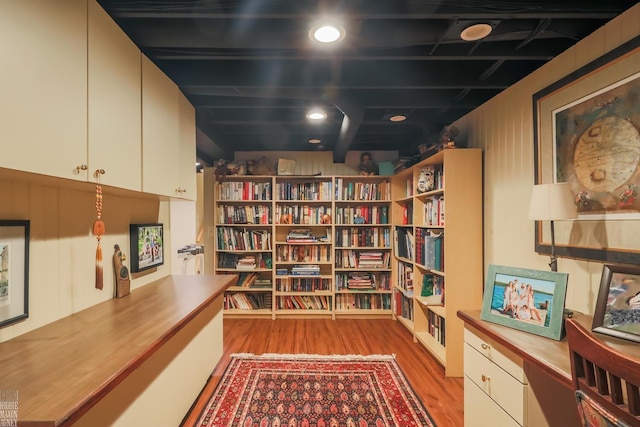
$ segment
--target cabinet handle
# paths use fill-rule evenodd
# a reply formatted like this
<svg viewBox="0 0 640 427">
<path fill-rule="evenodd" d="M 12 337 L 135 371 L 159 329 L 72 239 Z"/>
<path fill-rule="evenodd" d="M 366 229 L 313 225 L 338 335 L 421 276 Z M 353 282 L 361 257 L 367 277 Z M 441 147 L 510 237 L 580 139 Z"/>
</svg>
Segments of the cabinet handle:
<svg viewBox="0 0 640 427">
<path fill-rule="evenodd" d="M 482 342 L 481 347 L 483 350 L 487 350 L 490 349 L 490 346 L 484 343 L 483 344 Z"/>
<path fill-rule="evenodd" d="M 490 381 L 490 377 L 483 374 L 482 376 L 481 374 L 481 380 L 484 382 Z"/>
<path fill-rule="evenodd" d="M 97 169 L 94 173 L 94 177 L 98 178 L 101 175 L 105 174 L 107 172 L 103 169 Z"/>
<path fill-rule="evenodd" d="M 182 194 L 187 192 L 188 191 L 184 188 L 179 187 L 175 190 L 176 192 L 177 193 Z"/>
<path fill-rule="evenodd" d="M 73 171 L 74 174 L 77 175 L 81 172 L 79 171 L 86 171 L 88 168 L 88 166 L 84 164 L 76 166 L 76 167 Z"/>
</svg>

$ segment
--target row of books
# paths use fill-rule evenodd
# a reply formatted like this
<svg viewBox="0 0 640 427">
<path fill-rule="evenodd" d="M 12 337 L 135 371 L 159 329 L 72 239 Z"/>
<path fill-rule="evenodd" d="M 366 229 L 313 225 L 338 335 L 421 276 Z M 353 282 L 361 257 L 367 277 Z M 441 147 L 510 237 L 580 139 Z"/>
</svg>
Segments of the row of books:
<svg viewBox="0 0 640 427">
<path fill-rule="evenodd" d="M 397 286 L 409 293 L 411 293 L 414 291 L 414 287 L 413 278 L 414 280 L 413 266 L 410 264 L 401 261 L 397 261 L 398 282 Z"/>
<path fill-rule="evenodd" d="M 275 211 L 275 220 L 276 224 L 321 224 L 324 215 L 331 215 L 332 210 L 330 206 L 320 206 L 298 205 L 294 205 L 290 206 L 286 205 L 277 205 Z"/>
<path fill-rule="evenodd" d="M 336 268 L 347 268 L 370 269 L 385 269 L 389 268 L 390 256 L 390 252 L 362 251 L 341 249 L 336 251 Z"/>
<path fill-rule="evenodd" d="M 371 310 L 375 309 L 384 310 L 391 310 L 391 294 L 336 294 L 336 310 L 351 310 L 355 309 L 366 310 Z"/>
<path fill-rule="evenodd" d="M 389 218 L 388 206 L 372 206 L 336 206 L 335 224 L 340 224 L 347 225 L 354 224 L 388 224 Z"/>
<path fill-rule="evenodd" d="M 325 291 L 331 291 L 331 280 L 327 278 L 315 278 L 288 277 L 284 278 L 276 278 L 276 290 L 282 292 L 302 292 Z"/>
<path fill-rule="evenodd" d="M 393 311 L 395 315 L 413 321 L 414 317 L 414 308 L 413 299 L 404 295 L 404 294 L 398 291 L 394 291 L 393 296 Z"/>
<path fill-rule="evenodd" d="M 415 261 L 420 264 L 431 270 L 444 271 L 444 232 L 437 233 L 432 230 L 429 230 L 425 228 L 416 228 L 415 245 Z"/>
<path fill-rule="evenodd" d="M 310 200 L 322 200 L 331 201 L 332 195 L 332 181 L 323 181 L 321 182 L 308 182 L 300 183 L 292 182 L 276 183 L 276 193 L 278 196 L 278 200 L 295 200 L 299 201 Z"/>
<path fill-rule="evenodd" d="M 249 181 L 241 182 L 227 181 L 219 184 L 219 200 L 272 200 L 272 186 L 271 182 L 255 182 Z"/>
<path fill-rule="evenodd" d="M 224 308 L 227 309 L 253 310 L 262 309 L 272 309 L 272 296 L 271 292 L 239 292 L 235 293 L 227 292 L 224 296 Z"/>
<path fill-rule="evenodd" d="M 289 296 L 277 296 L 277 308 L 280 310 L 332 310 L 332 301 L 330 296 L 320 295 L 321 296 L 299 295 L 293 295 Z"/>
<path fill-rule="evenodd" d="M 414 249 L 415 241 L 413 231 L 410 227 L 395 227 L 394 232 L 394 252 L 396 256 L 412 260 L 414 259 Z"/>
<path fill-rule="evenodd" d="M 346 228 L 336 229 L 336 237 L 335 242 L 337 247 L 345 247 L 349 246 L 356 247 L 380 247 L 391 248 L 390 228 L 385 228 L 373 227 L 369 228 L 365 227 L 359 227 L 357 228 Z"/>
<path fill-rule="evenodd" d="M 428 333 L 438 341 L 442 346 L 446 346 L 446 337 L 445 318 L 429 310 L 427 312 L 427 317 Z"/>
<path fill-rule="evenodd" d="M 314 236 L 311 229 L 293 229 L 288 231 L 285 241 L 292 243 L 312 243 L 318 241 L 318 237 Z"/>
<path fill-rule="evenodd" d="M 350 201 L 365 200 L 369 201 L 374 200 L 391 200 L 391 185 L 389 181 L 379 182 L 347 182 L 342 178 L 336 178 L 336 192 L 335 196 L 336 200 Z"/>
<path fill-rule="evenodd" d="M 308 276 L 313 275 L 320 275 L 320 266 L 316 264 L 303 264 L 301 265 L 295 265 L 291 268 L 290 275 Z"/>
<path fill-rule="evenodd" d="M 403 206 L 402 204 L 401 215 L 401 224 L 407 225 L 413 223 L 413 205 L 411 204 L 404 204 Z"/>
<path fill-rule="evenodd" d="M 423 220 L 425 225 L 432 226 L 445 226 L 445 210 L 444 197 L 437 197 L 429 199 L 425 202 L 423 213 Z"/>
<path fill-rule="evenodd" d="M 238 205 L 218 205 L 217 210 L 218 224 L 270 224 L 270 222 L 272 217 L 271 206 L 269 205 L 256 204 L 258 205 L 236 206 Z"/>
<path fill-rule="evenodd" d="M 279 244 L 276 248 L 276 262 L 331 262 L 331 250 L 329 245 L 285 245 Z"/>
<path fill-rule="evenodd" d="M 247 254 L 243 255 L 233 253 L 219 252 L 218 255 L 218 268 L 235 268 L 239 270 L 252 270 L 258 268 L 272 268 L 272 255 L 268 253 Z"/>
<path fill-rule="evenodd" d="M 336 291 L 344 290 L 367 291 L 390 290 L 390 272 L 381 272 L 377 273 L 371 272 L 351 272 L 347 273 L 338 273 L 335 275 Z"/>
<path fill-rule="evenodd" d="M 270 230 L 254 230 L 240 229 L 229 227 L 217 227 L 217 250 L 272 250 L 272 236 Z"/>
</svg>

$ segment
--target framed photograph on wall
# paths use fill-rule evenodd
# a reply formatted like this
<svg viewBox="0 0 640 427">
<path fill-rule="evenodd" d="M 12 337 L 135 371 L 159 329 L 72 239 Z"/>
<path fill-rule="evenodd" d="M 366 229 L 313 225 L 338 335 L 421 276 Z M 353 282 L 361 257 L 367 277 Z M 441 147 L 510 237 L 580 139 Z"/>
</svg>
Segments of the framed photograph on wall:
<svg viewBox="0 0 640 427">
<path fill-rule="evenodd" d="M 567 273 L 561 273 L 495 265 L 490 264 L 488 270 L 484 291 L 481 319 L 556 340 L 561 340 L 563 332 L 563 315 L 568 277 Z"/>
<path fill-rule="evenodd" d="M 558 221 L 555 225 L 556 255 L 561 256 L 625 264 L 640 264 L 640 254 L 635 237 L 640 231 L 640 104 L 636 101 L 640 96 L 640 35 L 614 49 L 533 95 L 535 184 L 568 182 L 579 216 L 578 221 Z M 535 251 L 542 254 L 551 254 L 550 229 L 543 227 L 541 220 L 535 223 Z"/>
<path fill-rule="evenodd" d="M 640 267 L 632 266 L 604 265 L 602 273 L 600 285 L 592 327 L 593 331 L 633 341 L 640 342 Z"/>
<path fill-rule="evenodd" d="M 0 220 L 0 328 L 28 318 L 28 283 L 29 261 L 29 240 L 30 224 L 28 220 Z"/>
</svg>

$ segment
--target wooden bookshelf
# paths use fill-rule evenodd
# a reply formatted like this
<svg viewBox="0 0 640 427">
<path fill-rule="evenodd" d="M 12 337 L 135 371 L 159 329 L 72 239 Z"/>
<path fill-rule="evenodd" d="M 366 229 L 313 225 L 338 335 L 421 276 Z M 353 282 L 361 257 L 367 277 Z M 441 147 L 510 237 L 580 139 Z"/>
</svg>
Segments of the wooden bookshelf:
<svg viewBox="0 0 640 427">
<path fill-rule="evenodd" d="M 402 312 L 394 312 L 394 316 L 413 332 L 415 341 L 424 346 L 444 367 L 447 376 L 461 377 L 463 373 L 463 323 L 456 316 L 457 310 L 480 309 L 482 300 L 483 267 L 482 202 L 482 151 L 478 149 L 445 149 L 392 177 L 393 223 L 396 238 L 395 265 L 392 281 L 397 284 L 397 298 L 409 298 L 408 290 L 402 287 L 403 278 L 411 274 L 413 285 L 411 318 L 404 317 Z M 443 301 L 436 295 L 426 297 L 421 294 L 425 278 L 437 284 L 436 288 L 442 288 L 444 296 Z M 421 170 L 426 169 L 433 171 L 435 176 L 433 188 L 419 188 Z"/>
</svg>

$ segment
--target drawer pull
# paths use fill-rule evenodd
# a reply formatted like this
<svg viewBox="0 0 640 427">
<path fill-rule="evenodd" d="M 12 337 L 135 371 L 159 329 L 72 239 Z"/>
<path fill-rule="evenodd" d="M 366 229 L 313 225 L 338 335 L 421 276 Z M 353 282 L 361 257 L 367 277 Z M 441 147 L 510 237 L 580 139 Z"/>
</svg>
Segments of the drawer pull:
<svg viewBox="0 0 640 427">
<path fill-rule="evenodd" d="M 482 342 L 481 347 L 483 350 L 487 350 L 490 349 L 490 346 L 484 343 L 483 344 Z"/>
<path fill-rule="evenodd" d="M 483 374 L 481 377 L 481 380 L 484 382 L 490 381 L 490 377 Z"/>
</svg>

